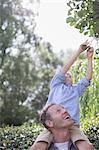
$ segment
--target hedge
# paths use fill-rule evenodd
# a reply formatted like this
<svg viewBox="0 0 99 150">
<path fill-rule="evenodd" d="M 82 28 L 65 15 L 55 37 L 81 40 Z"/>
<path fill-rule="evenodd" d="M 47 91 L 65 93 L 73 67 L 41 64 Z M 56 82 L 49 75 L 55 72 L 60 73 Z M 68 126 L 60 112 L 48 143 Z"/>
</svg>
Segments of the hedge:
<svg viewBox="0 0 99 150">
<path fill-rule="evenodd" d="M 28 150 L 29 148 L 33 143 L 40 132 L 41 132 L 42 128 L 40 125 L 33 124 L 29 123 L 25 123 L 21 126 L 17 126 L 19 127 L 12 126 L 10 127 L 8 126 L 0 128 L 0 150 Z"/>
<path fill-rule="evenodd" d="M 33 143 L 40 132 L 42 131 L 43 127 L 38 124 L 39 125 L 32 123 L 26 123 L 21 126 L 19 127 L 12 126 L 10 127 L 8 126 L 0 128 L 0 150 L 29 150 L 29 148 Z M 97 119 L 91 119 L 83 122 L 82 127 L 83 130 L 87 135 L 90 140 L 93 144 L 95 146 L 96 150 L 99 150 L 99 117 L 95 118 Z"/>
<path fill-rule="evenodd" d="M 87 119 L 82 121 L 81 125 L 82 129 L 89 139 L 93 144 L 96 149 L 97 150 L 99 150 L 99 114 L 96 115 L 98 116 L 94 118 L 92 117 L 93 118 L 89 118 Z"/>
</svg>

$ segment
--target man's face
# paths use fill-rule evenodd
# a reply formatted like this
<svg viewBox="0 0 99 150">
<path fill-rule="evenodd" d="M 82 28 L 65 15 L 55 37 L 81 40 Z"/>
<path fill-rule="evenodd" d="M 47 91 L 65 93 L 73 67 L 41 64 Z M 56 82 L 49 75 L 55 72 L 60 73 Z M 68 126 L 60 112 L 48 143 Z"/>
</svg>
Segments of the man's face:
<svg viewBox="0 0 99 150">
<path fill-rule="evenodd" d="M 65 110 L 62 106 L 56 104 L 56 105 L 51 106 L 48 110 L 48 113 L 50 113 L 52 125 L 53 128 L 68 128 L 72 125 L 73 125 L 74 122 L 71 118 L 68 112 L 66 111 Z"/>
<path fill-rule="evenodd" d="M 66 73 L 65 77 L 66 75 L 65 84 L 72 84 L 73 83 L 72 76 L 69 72 L 67 73 Z"/>
</svg>

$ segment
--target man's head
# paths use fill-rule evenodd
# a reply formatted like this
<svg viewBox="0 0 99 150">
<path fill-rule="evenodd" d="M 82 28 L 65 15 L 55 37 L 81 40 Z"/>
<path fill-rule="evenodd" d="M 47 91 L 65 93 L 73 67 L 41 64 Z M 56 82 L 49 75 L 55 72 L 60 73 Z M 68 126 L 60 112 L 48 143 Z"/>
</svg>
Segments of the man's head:
<svg viewBox="0 0 99 150">
<path fill-rule="evenodd" d="M 74 122 L 71 118 L 68 112 L 66 111 L 65 111 L 64 107 L 60 106 L 62 105 L 54 104 L 49 104 L 49 105 L 45 107 L 42 111 L 40 118 L 41 122 L 47 129 L 52 130 L 53 128 L 55 129 L 68 128 L 72 125 L 73 125 Z"/>
<path fill-rule="evenodd" d="M 73 81 L 72 76 L 70 72 L 68 72 L 64 75 L 66 76 L 65 83 L 66 84 L 71 84 L 72 86 Z"/>
</svg>

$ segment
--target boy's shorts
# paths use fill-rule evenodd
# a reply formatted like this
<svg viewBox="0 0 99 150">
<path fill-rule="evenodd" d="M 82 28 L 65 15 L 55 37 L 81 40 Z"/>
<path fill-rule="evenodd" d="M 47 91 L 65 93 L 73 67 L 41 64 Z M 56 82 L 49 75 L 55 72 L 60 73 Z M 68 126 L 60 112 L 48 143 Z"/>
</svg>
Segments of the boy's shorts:
<svg viewBox="0 0 99 150">
<path fill-rule="evenodd" d="M 89 144 L 90 142 L 86 135 L 81 131 L 80 130 L 78 126 L 76 125 L 72 125 L 74 126 L 71 126 L 69 130 L 70 130 L 71 138 L 72 142 L 75 144 L 76 141 L 81 140 L 87 141 Z M 44 142 L 48 143 L 49 146 L 52 141 L 53 141 L 53 137 L 51 133 L 51 132 L 46 129 L 44 129 L 44 130 L 37 138 L 35 142 L 35 143 L 40 142 Z"/>
</svg>

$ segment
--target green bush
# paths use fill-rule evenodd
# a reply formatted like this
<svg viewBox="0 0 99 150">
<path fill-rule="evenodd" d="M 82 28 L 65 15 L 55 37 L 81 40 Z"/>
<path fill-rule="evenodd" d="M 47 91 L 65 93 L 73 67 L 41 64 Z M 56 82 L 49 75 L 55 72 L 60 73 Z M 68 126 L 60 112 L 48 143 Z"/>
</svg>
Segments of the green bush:
<svg viewBox="0 0 99 150">
<path fill-rule="evenodd" d="M 38 135 L 42 130 L 43 129 L 42 126 L 36 124 L 26 123 L 22 125 L 23 126 L 17 127 L 12 126 L 10 127 L 8 126 L 0 128 L 0 150 L 29 150 L 29 148 L 33 143 Z M 93 144 L 95 146 L 96 150 L 99 150 L 99 117 L 95 118 L 97 119 L 92 119 L 84 121 L 83 120 L 82 128 L 83 130 L 87 135 L 90 140 Z"/>
<path fill-rule="evenodd" d="M 23 124 L 24 125 L 18 127 L 12 126 L 10 127 L 8 126 L 0 128 L 0 150 L 28 150 L 29 148 L 33 143 L 38 135 L 42 129 L 43 128 L 39 125 L 28 123 L 27 123 Z"/>
<path fill-rule="evenodd" d="M 82 122 L 81 125 L 82 129 L 87 136 L 91 142 L 92 144 L 93 142 L 93 144 L 96 149 L 97 150 L 99 150 L 99 116 L 98 114 L 96 118 L 91 117 L 93 118 L 89 118 L 81 121 Z"/>
</svg>

